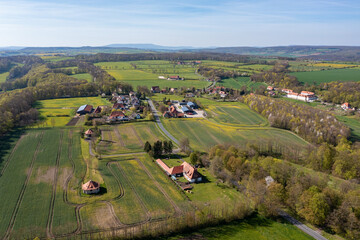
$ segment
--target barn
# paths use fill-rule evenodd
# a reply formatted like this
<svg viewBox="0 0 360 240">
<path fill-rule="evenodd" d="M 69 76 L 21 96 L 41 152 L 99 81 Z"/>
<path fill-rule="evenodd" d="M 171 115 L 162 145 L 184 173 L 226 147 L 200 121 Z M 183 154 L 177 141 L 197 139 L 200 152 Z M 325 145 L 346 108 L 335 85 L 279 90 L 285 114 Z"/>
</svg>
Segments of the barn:
<svg viewBox="0 0 360 240">
<path fill-rule="evenodd" d="M 81 105 L 77 111 L 77 114 L 82 115 L 90 113 L 93 111 L 93 106 L 91 105 L 82 105 L 82 107 Z"/>
</svg>

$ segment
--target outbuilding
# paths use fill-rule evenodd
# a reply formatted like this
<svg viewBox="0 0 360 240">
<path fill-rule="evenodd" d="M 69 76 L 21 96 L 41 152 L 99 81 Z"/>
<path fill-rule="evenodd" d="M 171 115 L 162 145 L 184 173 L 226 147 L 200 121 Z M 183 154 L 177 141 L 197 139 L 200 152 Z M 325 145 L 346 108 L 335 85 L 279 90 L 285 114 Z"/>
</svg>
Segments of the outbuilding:
<svg viewBox="0 0 360 240">
<path fill-rule="evenodd" d="M 99 192 L 100 190 L 100 184 L 94 181 L 91 180 L 82 185 L 82 187 L 83 193 L 88 194 L 95 194 Z"/>
</svg>

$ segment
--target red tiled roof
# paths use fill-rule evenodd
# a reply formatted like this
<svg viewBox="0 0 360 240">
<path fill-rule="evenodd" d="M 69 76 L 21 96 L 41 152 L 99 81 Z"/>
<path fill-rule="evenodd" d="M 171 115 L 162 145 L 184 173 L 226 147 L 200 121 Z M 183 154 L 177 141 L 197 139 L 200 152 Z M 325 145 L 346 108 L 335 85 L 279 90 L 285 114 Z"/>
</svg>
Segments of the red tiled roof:
<svg viewBox="0 0 360 240">
<path fill-rule="evenodd" d="M 91 112 L 93 108 L 93 106 L 91 105 L 86 105 L 86 108 L 85 106 L 84 111 Z"/>
<path fill-rule="evenodd" d="M 183 173 L 189 177 L 191 179 L 195 179 L 201 176 L 198 172 L 197 169 L 190 165 L 189 163 L 185 162 L 182 164 L 183 168 Z"/>
<path fill-rule="evenodd" d="M 183 167 L 181 164 L 180 166 L 176 166 L 171 168 L 169 173 L 172 175 L 183 173 Z"/>
<path fill-rule="evenodd" d="M 302 91 L 301 94 L 306 95 L 314 95 L 314 93 L 312 92 L 306 91 Z"/>
<path fill-rule="evenodd" d="M 85 133 L 87 135 L 93 134 L 94 133 L 92 129 L 88 129 Z"/>
<path fill-rule="evenodd" d="M 86 183 L 82 185 L 82 189 L 85 191 L 94 190 L 99 188 L 100 187 L 99 183 L 98 183 L 94 181 L 91 180 Z"/>
<path fill-rule="evenodd" d="M 350 107 L 350 104 L 346 102 L 343 104 L 341 105 L 343 106 Z"/>
<path fill-rule="evenodd" d="M 161 159 L 157 159 L 156 162 L 157 164 L 163 168 L 166 172 L 170 173 L 170 169 Z"/>
<path fill-rule="evenodd" d="M 121 111 L 114 111 L 110 114 L 110 118 L 121 117 L 125 117 L 125 114 Z"/>
<path fill-rule="evenodd" d="M 99 106 L 95 109 L 94 113 L 100 113 L 102 110 L 103 109 Z"/>
</svg>

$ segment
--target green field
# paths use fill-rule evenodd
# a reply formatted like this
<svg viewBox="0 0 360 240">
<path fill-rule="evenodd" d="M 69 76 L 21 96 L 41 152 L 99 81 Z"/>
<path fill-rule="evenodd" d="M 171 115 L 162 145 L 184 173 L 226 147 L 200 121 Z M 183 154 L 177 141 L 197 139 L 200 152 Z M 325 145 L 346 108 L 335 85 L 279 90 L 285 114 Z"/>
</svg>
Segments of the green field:
<svg viewBox="0 0 360 240">
<path fill-rule="evenodd" d="M 9 74 L 9 72 L 4 72 L 6 73 L 1 73 L 0 76 L 0 83 L 1 83 L 5 82 L 7 77 Z"/>
<path fill-rule="evenodd" d="M 133 85 L 136 89 L 136 86 L 160 86 L 161 88 L 168 87 L 174 87 L 179 88 L 184 86 L 189 87 L 203 88 L 210 84 L 206 81 L 200 81 L 201 77 L 195 74 L 196 68 L 188 65 L 176 65 L 168 61 L 152 60 L 147 61 L 118 62 L 110 62 L 98 63 L 94 65 L 99 66 L 105 70 L 119 81 L 123 81 Z M 173 75 L 178 75 L 186 79 L 183 81 L 173 81 L 161 79 L 158 79 L 159 76 L 167 77 Z"/>
<path fill-rule="evenodd" d="M 352 133 L 351 140 L 360 141 L 360 120 L 354 116 L 337 116 L 337 119 L 344 123 L 350 128 Z"/>
<path fill-rule="evenodd" d="M 136 122 L 134 123 L 127 123 L 115 125 L 111 127 L 106 127 L 108 126 L 101 127 L 102 133 L 102 141 L 99 143 L 97 151 L 104 155 L 119 154 L 123 153 L 140 152 L 144 152 L 143 148 L 146 141 L 148 141 L 152 144 L 158 140 L 167 140 L 161 133 L 158 129 L 154 122 Z"/>
<path fill-rule="evenodd" d="M 64 98 L 45 100 L 37 101 L 35 105 L 36 108 L 52 108 L 56 109 L 65 108 L 77 108 L 83 105 L 87 104 L 91 105 L 95 108 L 100 105 L 104 105 L 111 106 L 111 104 L 107 99 L 99 97 L 80 97 L 76 98 Z"/>
<path fill-rule="evenodd" d="M 204 62 L 203 60 L 201 65 L 206 66 L 217 69 L 223 69 L 227 71 L 231 71 L 244 72 L 249 74 L 256 73 L 257 73 L 264 70 L 269 70 L 274 66 L 270 65 L 254 64 L 239 63 L 235 62 L 215 61 L 209 60 L 205 60 Z"/>
<path fill-rule="evenodd" d="M 281 240 L 309 240 L 314 238 L 309 236 L 302 232 L 294 226 L 289 223 L 285 221 L 280 220 L 276 221 L 264 218 L 258 215 L 252 215 L 252 216 L 243 220 L 236 221 L 229 223 L 225 224 L 221 224 L 217 226 L 213 227 L 209 227 L 202 229 L 196 231 L 190 234 L 183 234 L 170 237 L 162 238 L 165 239 L 169 239 L 173 240 L 180 239 L 206 239 L 213 240 L 211 239 L 234 240 L 240 240 L 257 239 L 270 240 L 274 239 Z"/>
<path fill-rule="evenodd" d="M 88 81 L 89 82 L 93 82 L 93 77 L 88 73 L 84 73 L 80 74 L 75 74 L 70 76 L 81 80 L 82 79 L 84 79 Z"/>
<path fill-rule="evenodd" d="M 292 133 L 281 129 L 277 129 L 269 127 L 261 127 L 257 126 L 249 127 L 235 127 L 216 123 L 203 119 L 163 119 L 162 121 L 165 127 L 175 138 L 180 139 L 189 138 L 191 146 L 195 149 L 200 151 L 204 151 L 217 144 L 229 143 L 242 146 L 249 142 L 268 142 L 274 139 L 279 140 L 275 143 L 288 148 L 291 144 L 291 149 L 299 149 L 300 151 L 305 148 L 307 144 L 303 139 Z"/>
<path fill-rule="evenodd" d="M 209 106 L 207 109 L 207 113 L 212 117 L 210 119 L 222 124 L 232 124 L 235 126 L 241 126 L 254 125 L 263 126 L 267 124 L 267 120 L 257 113 L 249 109 L 249 107 L 244 104 L 239 103 L 237 104 L 220 104 L 220 103 L 216 106 Z"/>
<path fill-rule="evenodd" d="M 89 155 L 88 150 L 80 141 L 79 131 L 74 130 L 54 128 L 45 130 L 29 130 L 18 141 L 15 148 L 4 156 L 0 180 L 2 184 L 1 190 L 8 193 L 0 195 L 0 200 L 4 203 L 0 207 L 1 216 L 0 223 L 0 233 L 2 237 L 9 234 L 11 238 L 28 238 L 52 236 L 58 236 L 64 234 L 70 234 L 80 227 L 83 231 L 98 229 L 102 230 L 111 227 L 118 227 L 120 223 L 132 224 L 144 221 L 150 216 L 155 219 L 172 216 L 176 209 L 189 210 L 189 204 L 178 190 L 148 156 L 141 156 L 137 159 L 127 157 L 111 158 L 104 161 L 95 160 Z M 81 193 L 81 184 L 90 178 L 99 181 L 106 190 L 105 193 L 95 196 L 86 195 Z M 76 206 L 81 216 L 80 224 L 77 221 Z M 16 182 L 8 180 L 16 177 Z"/>
<path fill-rule="evenodd" d="M 303 72 L 289 73 L 292 75 L 297 77 L 300 82 L 312 84 L 318 84 L 326 82 L 339 81 L 360 81 L 360 69 L 338 69 L 334 70 L 317 71 L 307 72 Z"/>
<path fill-rule="evenodd" d="M 231 78 L 223 79 L 217 83 L 218 86 L 222 86 L 227 88 L 240 89 L 244 86 L 246 86 L 248 90 L 256 89 L 260 87 L 261 86 L 266 86 L 266 84 L 265 83 L 255 82 L 251 81 L 249 77 L 240 77 L 236 78 Z"/>
</svg>

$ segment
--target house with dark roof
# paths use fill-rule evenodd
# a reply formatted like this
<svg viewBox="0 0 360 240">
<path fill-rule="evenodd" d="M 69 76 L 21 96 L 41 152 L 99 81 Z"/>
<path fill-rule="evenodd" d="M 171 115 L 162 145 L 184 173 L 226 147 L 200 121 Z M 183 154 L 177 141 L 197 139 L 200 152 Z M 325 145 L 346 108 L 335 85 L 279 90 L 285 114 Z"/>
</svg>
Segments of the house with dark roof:
<svg viewBox="0 0 360 240">
<path fill-rule="evenodd" d="M 79 107 L 77 111 L 77 114 L 82 115 L 91 113 L 93 110 L 93 106 L 91 105 L 83 105 Z"/>
<path fill-rule="evenodd" d="M 102 109 L 99 105 L 94 111 L 95 114 L 101 113 Z"/>
</svg>

